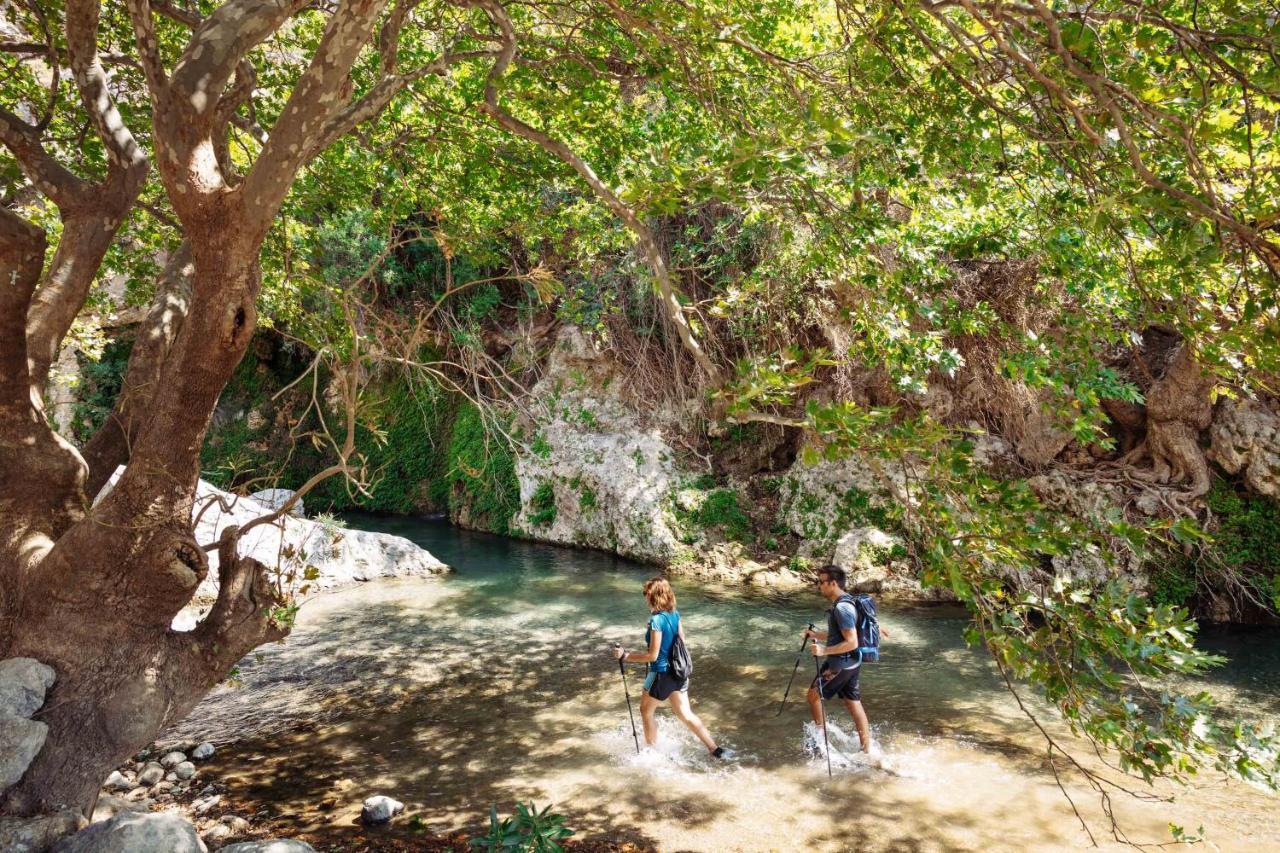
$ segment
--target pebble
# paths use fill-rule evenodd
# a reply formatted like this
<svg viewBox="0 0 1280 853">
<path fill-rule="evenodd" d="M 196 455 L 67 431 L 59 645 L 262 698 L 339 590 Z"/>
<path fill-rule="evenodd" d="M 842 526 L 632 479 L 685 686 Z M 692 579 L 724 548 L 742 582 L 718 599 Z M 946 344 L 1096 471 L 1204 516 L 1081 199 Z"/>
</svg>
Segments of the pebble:
<svg viewBox="0 0 1280 853">
<path fill-rule="evenodd" d="M 192 803 L 193 810 L 198 814 L 203 814 L 210 810 L 215 805 L 221 801 L 221 795 L 216 794 L 211 796 L 197 800 Z"/>
<path fill-rule="evenodd" d="M 388 796 L 377 795 L 368 798 L 364 801 L 361 814 L 361 820 L 367 824 L 379 824 L 388 822 L 394 816 L 404 810 L 404 804 Z"/>
<path fill-rule="evenodd" d="M 133 802 L 139 802 L 147 798 L 148 792 L 146 788 L 141 787 L 137 787 L 124 793 L 124 799 Z"/>
<path fill-rule="evenodd" d="M 165 770 L 163 766 L 154 762 L 150 762 L 139 773 L 138 780 L 140 784 L 148 787 L 153 786 L 162 781 L 165 776 Z"/>
<path fill-rule="evenodd" d="M 190 779 L 195 775 L 196 771 L 194 764 L 188 761 L 184 761 L 174 766 L 173 771 L 177 778 L 181 780 L 186 780 Z"/>
<path fill-rule="evenodd" d="M 164 776 L 165 781 L 175 782 L 178 778 L 175 772 L 171 771 Z"/>
<path fill-rule="evenodd" d="M 160 763 L 164 768 L 171 769 L 186 761 L 187 757 L 184 753 L 175 750 L 168 753 L 161 758 Z"/>
<path fill-rule="evenodd" d="M 191 757 L 196 760 L 204 760 L 210 758 L 214 754 L 215 750 L 214 746 L 210 742 L 205 742 L 198 745 L 192 752 Z"/>
<path fill-rule="evenodd" d="M 248 831 L 251 826 L 250 822 L 241 816 L 229 814 L 221 816 L 220 821 L 229 827 L 234 834 L 240 834 Z"/>
<path fill-rule="evenodd" d="M 214 846 L 219 842 L 230 837 L 233 833 L 230 827 L 224 824 L 220 823 L 211 827 L 202 834 L 201 838 L 207 845 Z"/>
<path fill-rule="evenodd" d="M 104 788 L 119 790 L 129 790 L 136 787 L 135 783 L 128 779 L 125 775 L 118 771 L 113 771 L 107 778 L 103 784 Z"/>
</svg>

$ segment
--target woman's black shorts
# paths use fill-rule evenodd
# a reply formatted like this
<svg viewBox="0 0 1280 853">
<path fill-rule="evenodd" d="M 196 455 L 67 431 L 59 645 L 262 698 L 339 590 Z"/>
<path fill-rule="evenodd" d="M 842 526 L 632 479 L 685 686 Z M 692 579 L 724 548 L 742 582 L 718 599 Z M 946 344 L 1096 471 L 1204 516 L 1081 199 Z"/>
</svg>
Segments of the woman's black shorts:
<svg viewBox="0 0 1280 853">
<path fill-rule="evenodd" d="M 689 685 L 688 678 L 681 680 L 676 678 L 667 672 L 652 673 L 653 677 L 652 683 L 647 688 L 648 694 L 653 698 L 660 701 L 666 700 L 674 692 L 687 692 Z"/>
</svg>

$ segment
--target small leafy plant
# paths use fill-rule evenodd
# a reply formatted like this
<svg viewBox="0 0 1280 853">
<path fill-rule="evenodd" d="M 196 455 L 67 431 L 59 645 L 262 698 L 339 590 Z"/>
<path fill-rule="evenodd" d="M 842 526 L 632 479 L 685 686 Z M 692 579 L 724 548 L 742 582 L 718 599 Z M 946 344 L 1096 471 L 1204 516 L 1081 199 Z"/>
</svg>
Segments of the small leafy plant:
<svg viewBox="0 0 1280 853">
<path fill-rule="evenodd" d="M 564 816 L 551 812 L 551 804 L 539 811 L 533 802 L 516 804 L 516 814 L 499 821 L 496 805 L 491 806 L 489 830 L 486 835 L 468 840 L 471 848 L 498 853 L 509 851 L 531 851 L 535 853 L 562 853 L 563 849 L 559 842 L 573 835 L 573 831 L 564 825 Z"/>
</svg>

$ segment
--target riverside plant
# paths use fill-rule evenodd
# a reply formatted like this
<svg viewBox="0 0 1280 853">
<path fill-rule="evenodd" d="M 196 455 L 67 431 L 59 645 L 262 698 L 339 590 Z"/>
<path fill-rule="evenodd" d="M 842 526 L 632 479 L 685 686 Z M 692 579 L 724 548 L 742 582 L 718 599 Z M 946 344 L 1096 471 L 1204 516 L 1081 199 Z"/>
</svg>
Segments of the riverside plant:
<svg viewBox="0 0 1280 853">
<path fill-rule="evenodd" d="M 574 831 L 566 827 L 564 816 L 551 812 L 551 804 L 539 811 L 533 802 L 516 804 L 516 814 L 499 821 L 496 805 L 491 806 L 489 816 L 489 829 L 487 834 L 469 840 L 469 847 L 489 853 L 505 853 L 509 851 L 536 853 L 562 853 L 561 841 L 572 836 Z"/>
</svg>

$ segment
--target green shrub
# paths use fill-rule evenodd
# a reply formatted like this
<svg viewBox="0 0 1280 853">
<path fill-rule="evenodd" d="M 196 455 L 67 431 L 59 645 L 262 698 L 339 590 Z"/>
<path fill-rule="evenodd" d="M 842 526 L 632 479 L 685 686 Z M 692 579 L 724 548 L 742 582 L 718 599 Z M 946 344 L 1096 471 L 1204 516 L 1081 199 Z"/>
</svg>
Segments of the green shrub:
<svg viewBox="0 0 1280 853">
<path fill-rule="evenodd" d="M 532 512 L 529 517 L 529 523 L 536 527 L 552 525 L 557 515 L 554 486 L 550 479 L 540 483 L 529 501 Z"/>
<path fill-rule="evenodd" d="M 515 853 L 561 853 L 563 849 L 559 842 L 574 835 L 574 831 L 566 827 L 564 816 L 551 812 L 550 804 L 540 812 L 534 803 L 517 803 L 515 815 L 499 822 L 496 806 L 491 806 L 489 829 L 486 835 L 471 839 L 467 842 L 471 848 L 496 853 L 508 851 Z"/>
<path fill-rule="evenodd" d="M 715 489 L 707 494 L 694 516 L 694 521 L 703 528 L 720 528 L 727 537 L 739 541 L 747 541 L 751 528 L 751 520 L 739 506 L 736 492 L 731 489 Z"/>
<path fill-rule="evenodd" d="M 448 451 L 447 479 L 449 486 L 449 509 L 455 517 L 466 510 L 473 525 L 504 535 L 510 532 L 510 521 L 520 507 L 519 486 L 515 471 L 515 456 L 505 435 L 487 425 L 479 409 L 467 401 L 458 410 Z"/>
<path fill-rule="evenodd" d="M 132 346 L 132 339 L 117 339 L 106 344 L 98 360 L 84 362 L 80 369 L 80 381 L 75 385 L 72 421 L 72 433 L 77 442 L 83 444 L 97 431 L 111 411 L 121 388 Z"/>
<path fill-rule="evenodd" d="M 1149 577 L 1149 594 L 1152 602 L 1159 605 L 1184 606 L 1195 593 L 1197 585 L 1194 567 L 1190 561 L 1178 554 L 1176 558 L 1160 561 Z"/>
</svg>

